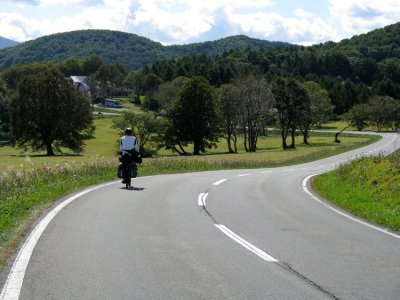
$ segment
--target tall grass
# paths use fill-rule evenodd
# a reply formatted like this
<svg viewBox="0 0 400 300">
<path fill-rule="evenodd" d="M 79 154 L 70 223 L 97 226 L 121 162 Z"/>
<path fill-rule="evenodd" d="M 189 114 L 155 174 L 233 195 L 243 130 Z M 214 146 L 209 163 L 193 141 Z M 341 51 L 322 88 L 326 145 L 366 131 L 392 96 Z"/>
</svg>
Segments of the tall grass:
<svg viewBox="0 0 400 300">
<path fill-rule="evenodd" d="M 347 164 L 342 165 L 333 171 L 319 176 L 313 181 L 313 188 L 324 197 L 330 201 L 354 214 L 374 223 L 391 229 L 400 232 L 400 151 L 398 151 L 387 157 L 380 156 L 374 157 L 365 157 Z"/>
<path fill-rule="evenodd" d="M 79 163 L 72 165 L 65 164 L 51 168 L 47 167 L 39 168 L 26 168 L 21 171 L 11 171 L 7 176 L 0 178 L 0 266 L 4 265 L 5 260 L 9 254 L 17 244 L 20 236 L 31 223 L 37 215 L 49 206 L 57 199 L 74 191 L 80 188 L 115 178 L 115 161 L 103 162 Z"/>
</svg>

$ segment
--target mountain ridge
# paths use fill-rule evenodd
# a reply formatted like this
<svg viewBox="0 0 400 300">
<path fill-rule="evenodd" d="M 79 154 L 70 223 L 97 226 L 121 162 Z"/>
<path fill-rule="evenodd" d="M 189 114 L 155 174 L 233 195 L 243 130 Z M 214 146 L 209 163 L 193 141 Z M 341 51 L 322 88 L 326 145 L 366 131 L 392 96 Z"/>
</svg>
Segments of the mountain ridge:
<svg viewBox="0 0 400 300">
<path fill-rule="evenodd" d="M 3 49 L 9 47 L 15 46 L 19 44 L 19 42 L 3 37 L 0 36 L 0 49 Z"/>
<path fill-rule="evenodd" d="M 89 29 L 90 30 L 80 30 L 62 33 L 58 33 L 42 37 L 22 43 L 12 47 L 0 49 L 0 69 L 5 69 L 14 64 L 30 63 L 37 62 L 58 62 L 72 58 L 83 59 L 93 55 L 98 56 L 108 63 L 120 64 L 125 66 L 129 70 L 134 70 L 163 59 L 170 59 L 177 58 L 193 54 L 205 54 L 215 56 L 231 49 L 235 50 L 273 48 L 286 48 L 296 46 L 285 42 L 272 42 L 265 40 L 254 39 L 243 35 L 231 36 L 212 41 L 182 45 L 176 45 L 164 46 L 160 43 L 135 34 L 118 31 Z"/>
</svg>

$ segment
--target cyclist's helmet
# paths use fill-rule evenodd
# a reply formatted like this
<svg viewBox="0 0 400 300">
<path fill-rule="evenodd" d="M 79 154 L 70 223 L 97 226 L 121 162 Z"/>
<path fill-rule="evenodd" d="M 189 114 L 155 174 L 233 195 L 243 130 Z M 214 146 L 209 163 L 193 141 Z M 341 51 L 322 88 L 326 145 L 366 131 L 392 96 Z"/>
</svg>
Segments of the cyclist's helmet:
<svg viewBox="0 0 400 300">
<path fill-rule="evenodd" d="M 132 134 L 133 133 L 132 128 L 126 128 L 125 130 L 125 134 Z"/>
</svg>

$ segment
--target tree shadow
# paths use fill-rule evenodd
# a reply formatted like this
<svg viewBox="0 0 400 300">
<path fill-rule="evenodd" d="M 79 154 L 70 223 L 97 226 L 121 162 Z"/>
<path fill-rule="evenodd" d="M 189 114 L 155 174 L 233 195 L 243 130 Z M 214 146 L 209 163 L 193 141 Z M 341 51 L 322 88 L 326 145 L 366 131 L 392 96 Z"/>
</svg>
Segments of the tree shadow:
<svg viewBox="0 0 400 300">
<path fill-rule="evenodd" d="M 12 143 L 8 141 L 0 141 L 0 149 L 1 147 L 12 146 Z"/>
<path fill-rule="evenodd" d="M 68 157 L 83 157 L 83 155 L 81 154 L 57 154 L 53 155 L 41 154 L 12 154 L 8 156 L 16 157 L 20 157 L 23 158 L 27 156 L 30 157 L 34 158 L 38 158 L 43 157 L 50 158 L 55 157 L 53 158 Z"/>
</svg>

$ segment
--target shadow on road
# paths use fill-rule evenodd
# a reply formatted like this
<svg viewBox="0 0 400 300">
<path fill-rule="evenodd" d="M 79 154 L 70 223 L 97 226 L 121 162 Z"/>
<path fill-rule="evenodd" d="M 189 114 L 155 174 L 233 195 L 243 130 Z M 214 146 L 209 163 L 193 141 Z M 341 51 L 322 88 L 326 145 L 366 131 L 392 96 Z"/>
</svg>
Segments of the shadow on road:
<svg viewBox="0 0 400 300">
<path fill-rule="evenodd" d="M 134 191 L 141 191 L 145 190 L 145 188 L 139 187 L 131 187 L 128 189 L 125 187 L 123 187 L 119 188 L 123 190 Z"/>
</svg>

